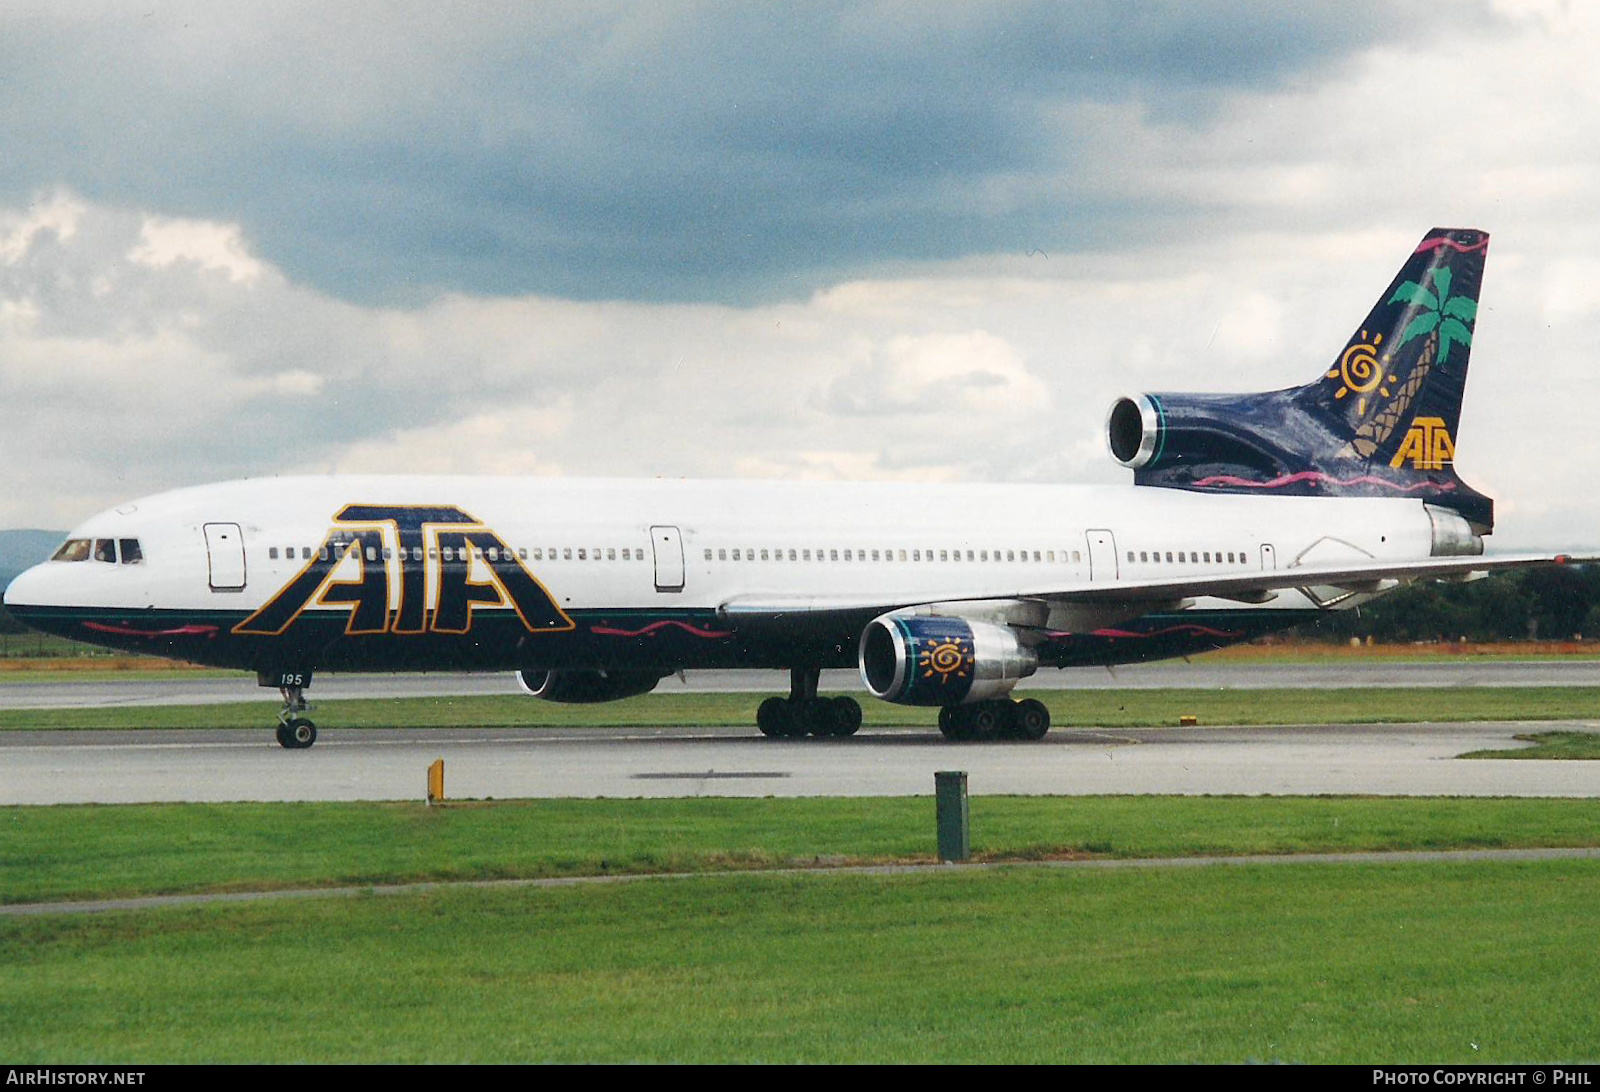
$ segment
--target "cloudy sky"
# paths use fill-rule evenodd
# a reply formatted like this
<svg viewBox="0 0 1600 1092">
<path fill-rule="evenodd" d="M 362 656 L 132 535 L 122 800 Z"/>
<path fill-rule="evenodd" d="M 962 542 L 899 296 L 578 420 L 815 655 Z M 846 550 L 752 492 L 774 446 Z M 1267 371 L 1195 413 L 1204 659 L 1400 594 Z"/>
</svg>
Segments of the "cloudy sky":
<svg viewBox="0 0 1600 1092">
<path fill-rule="evenodd" d="M 1458 447 L 1462 476 L 1499 501 L 1498 547 L 1600 545 L 1600 258 L 1600 18 L 1594 5 L 1544 0 L 1316 5 L 1297 13 L 1279 0 L 932 4 L 77 2 L 6 0 L 0 22 L 0 527 L 66 527 L 119 499 L 216 478 L 347 471 L 1119 482 L 1131 477 L 1103 452 L 1103 414 L 1116 395 L 1147 390 L 1257 390 L 1308 382 L 1324 369 L 1428 227 L 1472 225 L 1494 234 Z"/>
</svg>

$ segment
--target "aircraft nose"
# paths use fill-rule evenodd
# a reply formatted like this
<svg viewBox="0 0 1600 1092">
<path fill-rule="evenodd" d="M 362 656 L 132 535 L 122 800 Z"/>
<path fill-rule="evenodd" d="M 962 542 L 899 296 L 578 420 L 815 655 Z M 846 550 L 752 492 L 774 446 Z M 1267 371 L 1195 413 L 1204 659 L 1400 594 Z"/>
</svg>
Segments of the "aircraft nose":
<svg viewBox="0 0 1600 1092">
<path fill-rule="evenodd" d="M 5 606 L 24 618 L 26 608 L 46 606 L 51 602 L 50 592 L 51 576 L 43 563 L 26 570 L 14 578 L 5 589 L 3 599 Z"/>
</svg>

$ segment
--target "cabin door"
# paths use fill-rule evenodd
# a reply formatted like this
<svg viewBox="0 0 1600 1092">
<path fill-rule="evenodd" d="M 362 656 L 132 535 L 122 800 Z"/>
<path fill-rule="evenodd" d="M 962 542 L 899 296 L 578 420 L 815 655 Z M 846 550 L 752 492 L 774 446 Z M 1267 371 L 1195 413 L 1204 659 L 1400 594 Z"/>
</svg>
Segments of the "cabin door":
<svg viewBox="0 0 1600 1092">
<path fill-rule="evenodd" d="M 682 541 L 679 528 L 675 526 L 652 526 L 650 530 L 654 556 L 655 584 L 658 592 L 682 592 L 685 584 L 685 567 Z"/>
<path fill-rule="evenodd" d="M 1275 548 L 1272 544 L 1264 543 L 1260 547 L 1261 569 L 1265 571 L 1271 571 L 1277 568 L 1275 552 Z"/>
<path fill-rule="evenodd" d="M 1109 529 L 1093 529 L 1086 532 L 1090 562 L 1090 577 L 1092 581 L 1117 579 L 1119 574 L 1116 547 L 1113 534 Z"/>
<path fill-rule="evenodd" d="M 237 523 L 207 523 L 203 527 L 208 556 L 210 588 L 214 591 L 243 591 L 246 580 L 245 555 L 241 529 Z"/>
</svg>

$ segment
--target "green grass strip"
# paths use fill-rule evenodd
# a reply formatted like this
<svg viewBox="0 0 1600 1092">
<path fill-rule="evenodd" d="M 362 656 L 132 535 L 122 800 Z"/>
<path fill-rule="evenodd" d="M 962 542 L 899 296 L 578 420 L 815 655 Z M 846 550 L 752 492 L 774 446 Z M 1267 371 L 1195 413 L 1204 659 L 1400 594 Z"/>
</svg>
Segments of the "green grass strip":
<svg viewBox="0 0 1600 1092">
<path fill-rule="evenodd" d="M 1239 725 L 1418 722 L 1423 721 L 1551 721 L 1600 718 L 1600 687 L 1392 688 L 1333 690 L 1197 690 L 1187 689 L 1028 691 L 1028 695 L 1046 701 L 1057 727 L 1151 727 L 1176 725 L 1181 715 L 1196 715 L 1202 725 Z M 751 726 L 762 695 L 745 693 L 659 693 L 598 705 L 559 705 L 518 695 L 336 700 L 316 703 L 312 715 L 320 727 L 383 728 L 430 727 Z M 224 705 L 0 710 L 0 729 L 265 728 L 276 724 L 277 701 L 255 701 Z M 863 699 L 865 727 L 933 726 L 935 711 Z"/>
<path fill-rule="evenodd" d="M 1535 747 L 1500 750 L 1485 750 L 1469 752 L 1458 757 L 1471 759 L 1562 760 L 1589 760 L 1600 759 L 1600 733 L 1564 731 L 1517 734 L 1516 739 L 1534 743 Z"/>
<path fill-rule="evenodd" d="M 733 798 L 496 801 L 432 807 L 409 803 L 67 805 L 0 808 L 0 902 L 16 903 L 161 894 L 473 879 L 522 878 L 933 860 L 935 850 L 934 805 L 930 797 L 841 799 Z M 1205 797 L 995 797 L 975 797 L 970 803 L 973 852 L 981 860 L 1340 852 L 1362 850 L 1600 846 L 1600 800 L 1560 799 Z"/>
<path fill-rule="evenodd" d="M 390 898 L 195 908 L 0 922 L 0 1056 L 15 1065 L 48 1062 L 1097 1062 L 1518 1063 L 1593 1058 L 1600 1039 L 1600 948 L 1593 943 L 1593 909 L 1600 901 L 1600 870 L 1591 861 L 1463 864 L 1307 865 L 1083 872 L 1029 869 L 902 876 L 734 876 L 565 890 L 443 891 Z"/>
</svg>

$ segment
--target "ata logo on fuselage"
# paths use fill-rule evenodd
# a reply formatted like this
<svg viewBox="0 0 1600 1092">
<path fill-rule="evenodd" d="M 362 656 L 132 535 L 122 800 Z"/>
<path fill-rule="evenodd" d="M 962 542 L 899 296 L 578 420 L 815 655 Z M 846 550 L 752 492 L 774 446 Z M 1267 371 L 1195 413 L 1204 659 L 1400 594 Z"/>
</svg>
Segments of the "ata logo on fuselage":
<svg viewBox="0 0 1600 1092">
<path fill-rule="evenodd" d="M 338 513 L 324 543 L 305 568 L 260 609 L 232 629 L 235 634 L 282 635 L 308 607 L 329 606 L 348 610 L 347 634 L 463 634 L 471 630 L 474 608 L 510 608 L 531 634 L 573 630 L 574 624 L 498 535 L 459 508 L 444 506 L 397 506 L 349 505 Z"/>
<path fill-rule="evenodd" d="M 1413 468 L 1419 470 L 1441 470 L 1445 465 L 1454 462 L 1454 445 L 1444 421 L 1438 417 L 1418 417 L 1412 422 L 1389 466 L 1398 469 L 1409 459 Z"/>
</svg>

